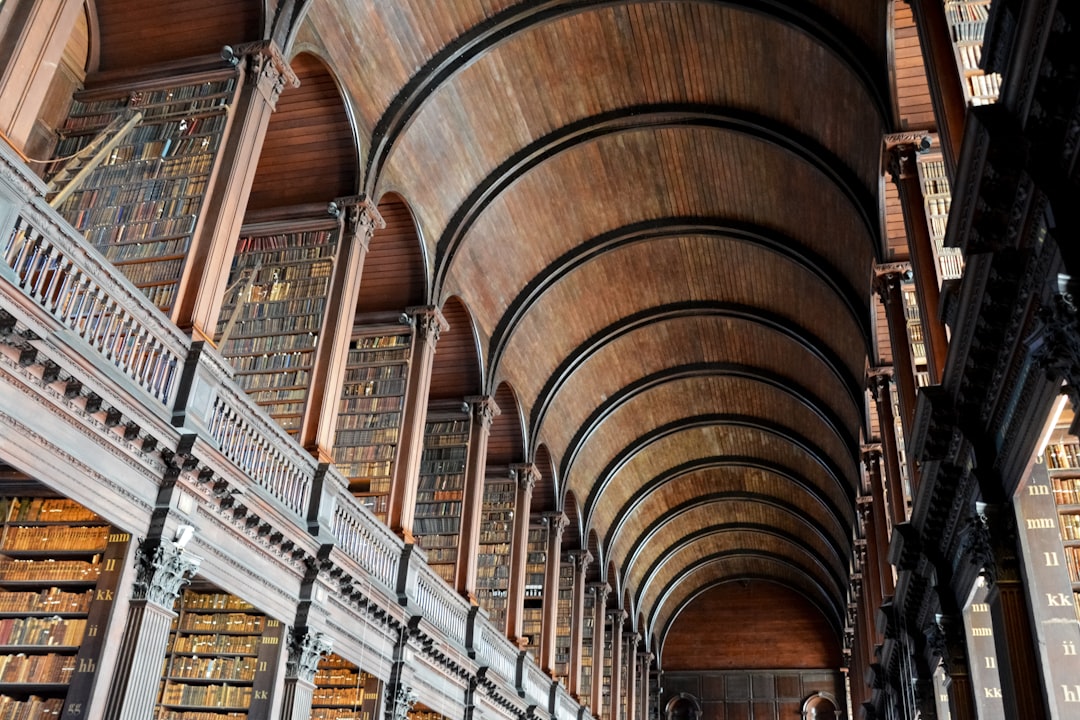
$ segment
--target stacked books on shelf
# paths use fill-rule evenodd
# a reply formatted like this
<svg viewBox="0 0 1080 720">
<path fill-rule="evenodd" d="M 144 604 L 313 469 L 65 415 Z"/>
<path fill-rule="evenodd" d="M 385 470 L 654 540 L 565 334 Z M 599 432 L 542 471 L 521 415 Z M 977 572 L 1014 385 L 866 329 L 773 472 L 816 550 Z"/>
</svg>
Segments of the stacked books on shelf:
<svg viewBox="0 0 1080 720">
<path fill-rule="evenodd" d="M 426 553 L 429 565 L 448 582 L 453 584 L 458 549 L 464 487 L 470 429 L 470 419 L 468 413 L 429 407 L 419 478 L 414 523 L 414 532 L 417 542 Z"/>
<path fill-rule="evenodd" d="M 1080 599 L 1080 443 L 1070 436 L 1048 444 L 1043 453 L 1049 474 L 1051 487 L 1058 510 L 1058 526 L 1074 594 Z M 1080 618 L 1080 606 L 1076 610 Z"/>
<path fill-rule="evenodd" d="M 387 512 L 387 500 L 396 461 L 408 379 L 412 337 L 407 328 L 390 326 L 382 328 L 367 328 L 367 332 L 355 331 L 350 346 L 335 433 L 333 456 L 336 466 L 349 481 L 351 491 L 379 517 L 385 521 Z"/>
<path fill-rule="evenodd" d="M 528 534 L 528 542 L 526 550 L 526 561 L 523 609 L 523 638 L 528 640 L 527 650 L 535 653 L 539 645 L 542 633 L 544 584 L 547 555 L 547 537 L 548 529 L 546 525 L 531 525 Z"/>
<path fill-rule="evenodd" d="M 238 243 L 230 273 L 229 284 L 219 316 L 216 338 L 220 350 L 236 370 L 235 379 L 251 398 L 285 429 L 294 434 L 299 431 L 307 400 L 320 330 L 323 324 L 337 244 L 337 225 L 323 220 L 324 228 L 283 231 L 281 222 L 269 227 L 246 227 Z"/>
<path fill-rule="evenodd" d="M 173 720 L 202 720 L 207 719 L 259 717 L 269 711 L 274 677 L 284 629 L 281 623 L 260 613 L 246 601 L 224 592 L 188 590 L 176 601 L 177 616 L 173 623 L 167 654 L 163 664 L 157 717 L 167 717 Z"/>
<path fill-rule="evenodd" d="M 0 499 L 3 527 L 0 537 L 0 717 L 59 717 L 68 707 L 79 708 L 87 702 L 101 653 L 101 644 L 130 536 L 112 529 L 101 517 L 69 499 L 52 497 L 11 497 Z"/>
<path fill-rule="evenodd" d="M 573 604 L 574 570 L 573 563 L 568 560 L 560 563 L 559 575 L 558 598 L 556 614 L 556 627 L 553 671 L 556 678 L 566 686 L 569 674 L 571 646 L 571 631 Z"/>
<path fill-rule="evenodd" d="M 511 547 L 514 524 L 514 513 L 517 484 L 510 478 L 489 476 L 485 481 L 478 555 L 477 601 L 487 612 L 492 626 L 505 632 L 510 580 Z"/>
<path fill-rule="evenodd" d="M 92 141 L 115 119 L 139 110 L 143 119 L 131 129 L 61 204 L 58 211 L 160 308 L 168 312 L 175 302 L 183 268 L 228 120 L 228 110 L 235 91 L 235 73 L 227 71 L 163 80 L 156 86 L 94 88 L 77 93 L 62 131 L 55 157 L 63 159 L 81 152 L 93 155 Z"/>
<path fill-rule="evenodd" d="M 315 679 L 316 688 L 313 694 L 311 720 L 371 720 L 378 706 L 380 688 L 378 679 L 361 670 L 358 666 L 335 654 L 321 657 Z"/>
</svg>

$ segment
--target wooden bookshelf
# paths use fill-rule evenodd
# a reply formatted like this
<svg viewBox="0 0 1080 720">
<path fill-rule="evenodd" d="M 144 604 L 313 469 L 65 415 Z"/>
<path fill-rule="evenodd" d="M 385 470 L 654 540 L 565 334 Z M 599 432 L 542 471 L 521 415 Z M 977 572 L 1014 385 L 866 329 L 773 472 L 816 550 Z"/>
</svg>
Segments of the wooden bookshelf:
<svg viewBox="0 0 1080 720">
<path fill-rule="evenodd" d="M 185 591 L 177 600 L 175 609 L 177 613 L 170 636 L 155 717 L 173 720 L 194 720 L 230 718 L 265 717 L 271 706 L 273 683 L 284 630 L 282 623 L 260 613 L 248 602 L 227 593 L 201 589 Z"/>
<path fill-rule="evenodd" d="M 929 232 L 932 240 L 936 262 L 939 283 L 946 280 L 961 278 L 963 269 L 963 257 L 960 249 L 944 247 L 944 242 L 951 205 L 951 189 L 945 170 L 944 162 L 939 152 L 917 154 L 917 165 Z"/>
<path fill-rule="evenodd" d="M 1044 455 L 1051 486 L 1058 512 L 1058 526 L 1061 538 L 1066 562 L 1074 596 L 1080 599 L 1080 443 L 1071 436 L 1067 436 L 1062 433 L 1055 442 L 1049 443 L 1044 451 Z M 1080 606 L 1077 606 L 1077 615 L 1080 620 Z"/>
<path fill-rule="evenodd" d="M 221 352 L 235 368 L 237 384 L 290 434 L 298 433 L 306 403 L 320 330 L 323 326 L 327 298 L 338 242 L 337 223 L 328 218 L 288 220 L 245 226 L 237 244 L 227 290 L 220 313 L 215 337 Z"/>
<path fill-rule="evenodd" d="M 335 431 L 333 458 L 339 470 L 349 481 L 350 490 L 384 522 L 388 511 L 387 502 L 397 456 L 407 385 L 412 338 L 408 327 L 386 324 L 355 329 L 348 353 L 347 366 Z"/>
<path fill-rule="evenodd" d="M 566 687 L 568 683 L 570 665 L 574 578 L 574 567 L 571 561 L 564 559 L 560 564 L 558 579 L 558 599 L 556 613 L 555 645 L 553 663 L 554 677 Z"/>
<path fill-rule="evenodd" d="M 953 41 L 958 68 L 962 78 L 968 102 L 972 105 L 981 105 L 996 102 L 1000 91 L 1001 77 L 998 73 L 985 74 L 979 66 L 991 0 L 946 0 L 945 7 Z"/>
<path fill-rule="evenodd" d="M 380 681 L 375 677 L 361 670 L 358 666 L 335 654 L 321 657 L 314 681 L 316 686 L 313 695 L 311 720 L 371 720 L 377 711 L 380 691 Z"/>
<path fill-rule="evenodd" d="M 425 550 L 429 565 L 449 583 L 453 584 L 459 541 L 464 485 L 470 430 L 470 414 L 458 407 L 429 406 L 425 429 L 424 447 L 421 459 L 414 523 L 414 532 L 418 545 Z"/>
<path fill-rule="evenodd" d="M 530 525 L 526 553 L 525 585 L 523 597 L 523 637 L 528 640 L 527 650 L 535 653 L 540 643 L 543 621 L 543 603 L 545 571 L 547 558 L 547 525 Z"/>
<path fill-rule="evenodd" d="M 505 633 L 510 581 L 511 548 L 514 522 L 514 511 L 517 487 L 516 482 L 506 477 L 488 477 L 485 482 L 478 557 L 477 601 L 487 611 L 491 625 Z"/>
<path fill-rule="evenodd" d="M 601 667 L 601 694 L 603 706 L 609 715 L 615 716 L 612 694 L 612 673 L 614 642 L 613 634 L 614 625 L 605 618 L 604 649 Z"/>
<path fill-rule="evenodd" d="M 0 718 L 78 717 L 90 696 L 122 568 L 131 536 L 109 526 L 105 520 L 65 497 L 0 497 L 0 509 L 4 522 L 0 543 Z"/>
<path fill-rule="evenodd" d="M 579 695 L 585 703 L 591 697 L 593 670 L 594 623 L 595 609 L 595 598 L 593 592 L 587 589 L 584 595 L 582 621 L 581 674 L 580 690 Z"/>
<path fill-rule="evenodd" d="M 183 267 L 226 127 L 235 88 L 235 73 L 229 69 L 212 73 L 175 77 L 134 88 L 125 85 L 76 92 L 55 153 L 59 160 L 86 148 L 113 120 L 136 110 L 144 114 L 141 120 L 58 208 L 59 212 L 161 309 L 168 312 L 175 302 Z"/>
</svg>

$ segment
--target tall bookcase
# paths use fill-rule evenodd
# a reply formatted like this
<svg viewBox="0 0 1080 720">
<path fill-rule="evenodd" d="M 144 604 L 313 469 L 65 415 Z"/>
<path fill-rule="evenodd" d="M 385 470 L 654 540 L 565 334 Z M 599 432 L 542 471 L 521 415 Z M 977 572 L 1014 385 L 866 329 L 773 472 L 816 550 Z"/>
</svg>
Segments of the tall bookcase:
<svg viewBox="0 0 1080 720">
<path fill-rule="evenodd" d="M 595 597 L 592 591 L 587 589 L 584 595 L 582 621 L 581 672 L 580 692 L 579 696 L 585 700 L 591 697 L 594 664 L 593 659 L 595 606 Z"/>
<path fill-rule="evenodd" d="M 350 490 L 384 522 L 388 513 L 387 501 L 396 461 L 408 379 L 412 337 L 408 327 L 397 324 L 395 318 L 380 324 L 367 324 L 355 327 L 348 355 L 346 372 L 336 425 L 333 455 L 336 466 L 349 481 Z"/>
<path fill-rule="evenodd" d="M 89 699 L 121 572 L 131 536 L 111 527 L 103 519 L 69 499 L 52 497 L 9 497 L 0 499 L 4 522 L 0 544 L 0 718 L 80 718 Z"/>
<path fill-rule="evenodd" d="M 176 613 L 165 658 L 155 720 L 239 720 L 248 716 L 267 717 L 270 710 L 278 657 L 285 628 L 279 621 L 265 616 L 244 600 L 229 594 L 204 587 L 195 590 L 187 590 L 176 600 Z"/>
<path fill-rule="evenodd" d="M 961 249 L 943 246 L 951 203 L 951 189 L 945 170 L 944 162 L 939 152 L 931 154 L 918 154 L 917 159 L 917 166 L 929 231 L 932 241 L 936 260 L 939 283 L 947 280 L 961 278 L 963 270 L 963 258 Z"/>
<path fill-rule="evenodd" d="M 161 309 L 168 312 L 174 305 L 185 261 L 228 120 L 228 110 L 235 93 L 235 71 L 228 69 L 157 80 L 89 89 L 76 94 L 61 134 L 55 157 L 67 158 L 86 148 L 113 120 L 138 110 L 144 117 L 60 205 L 59 212 Z"/>
<path fill-rule="evenodd" d="M 996 102 L 1000 91 L 1001 77 L 996 73 L 986 75 L 979 66 L 991 0 L 946 0 L 945 7 L 952 35 L 959 71 L 961 75 L 969 103 L 973 105 L 981 105 Z"/>
<path fill-rule="evenodd" d="M 380 681 L 375 677 L 361 670 L 358 666 L 335 654 L 331 654 L 321 658 L 316 672 L 311 715 L 311 720 L 372 720 L 377 711 L 380 691 Z"/>
<path fill-rule="evenodd" d="M 901 288 L 907 329 L 917 384 L 921 387 L 929 384 L 930 379 L 927 364 L 926 346 L 925 342 L 915 286 L 912 282 L 903 282 Z"/>
<path fill-rule="evenodd" d="M 601 668 L 602 675 L 600 679 L 601 685 L 601 694 L 603 706 L 611 717 L 615 715 L 612 693 L 612 680 L 614 640 L 613 633 L 614 625 L 605 617 L 605 626 L 602 663 Z"/>
<path fill-rule="evenodd" d="M 571 631 L 573 606 L 574 568 L 573 561 L 564 558 L 560 564 L 559 575 L 558 595 L 553 672 L 556 678 L 566 686 L 569 673 L 571 646 Z"/>
<path fill-rule="evenodd" d="M 322 326 L 338 242 L 338 227 L 333 218 L 279 220 L 245 226 L 238 242 L 215 336 L 220 350 L 236 370 L 236 382 L 290 434 L 298 433 L 308 394 L 317 343 Z"/>
<path fill-rule="evenodd" d="M 528 640 L 527 650 L 534 653 L 539 646 L 542 633 L 543 615 L 542 607 L 543 603 L 545 571 L 547 556 L 547 537 L 548 529 L 546 524 L 530 525 L 526 553 L 525 584 L 523 596 L 523 637 Z"/>
<path fill-rule="evenodd" d="M 1066 435 L 1062 432 L 1045 448 L 1044 455 L 1058 513 L 1058 525 L 1064 550 L 1064 555 L 1072 585 L 1075 606 L 1080 620 L 1080 545 L 1080 444 L 1075 437 Z"/>
<path fill-rule="evenodd" d="M 453 584 L 458 550 L 466 465 L 470 432 L 470 414 L 459 405 L 440 405 L 429 405 L 419 479 L 414 521 L 414 532 L 418 544 L 426 552 L 429 565 L 449 583 Z"/>
<path fill-rule="evenodd" d="M 489 476 L 485 482 L 478 555 L 477 601 L 487 611 L 491 625 L 505 633 L 510 580 L 511 545 L 514 523 L 514 512 L 517 486 L 516 482 L 507 477 L 495 477 Z"/>
</svg>

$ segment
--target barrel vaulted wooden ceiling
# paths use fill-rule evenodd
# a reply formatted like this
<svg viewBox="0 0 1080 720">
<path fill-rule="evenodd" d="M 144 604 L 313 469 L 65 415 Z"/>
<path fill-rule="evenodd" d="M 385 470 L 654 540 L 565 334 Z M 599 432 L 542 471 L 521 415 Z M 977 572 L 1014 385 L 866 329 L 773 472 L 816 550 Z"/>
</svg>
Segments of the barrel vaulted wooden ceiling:
<svg viewBox="0 0 1080 720">
<path fill-rule="evenodd" d="M 267 140 L 280 150 L 283 128 L 317 128 L 315 119 L 286 124 L 279 116 L 304 119 L 298 99 L 327 108 L 349 131 L 309 157 L 303 172 L 351 178 L 345 192 L 366 193 L 394 217 L 394 252 L 414 255 L 425 269 L 420 298 L 452 310 L 454 326 L 440 342 L 437 362 L 471 363 L 462 395 L 500 394 L 499 451 L 504 461 L 540 462 L 544 475 L 533 508 L 567 511 L 574 523 L 566 538 L 598 554 L 592 573 L 616 589 L 613 598 L 650 641 L 660 640 L 677 612 L 704 589 L 736 579 L 764 579 L 785 585 L 811 600 L 838 633 L 843 625 L 866 410 L 864 375 L 875 354 L 871 264 L 882 255 L 881 136 L 896 128 L 889 69 L 891 3 L 884 0 L 694 0 L 659 2 L 560 0 L 320 0 L 264 8 L 242 0 L 195 0 L 182 17 L 207 19 L 155 31 L 141 2 L 97 0 L 102 69 L 190 54 L 267 36 L 293 18 L 289 34 L 277 32 L 303 83 L 283 94 Z M 265 156 L 253 195 L 264 205 L 290 192 L 290 183 L 276 181 Z M 395 266 L 378 233 L 371 251 L 382 269 Z M 321 128 L 306 139 L 336 136 Z"/>
</svg>

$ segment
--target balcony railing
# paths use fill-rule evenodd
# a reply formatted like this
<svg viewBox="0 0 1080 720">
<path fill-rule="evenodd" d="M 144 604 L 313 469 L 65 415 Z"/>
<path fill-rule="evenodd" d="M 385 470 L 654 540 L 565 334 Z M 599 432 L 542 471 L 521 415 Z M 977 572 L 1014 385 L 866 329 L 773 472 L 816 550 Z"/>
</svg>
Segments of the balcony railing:
<svg viewBox="0 0 1080 720">
<path fill-rule="evenodd" d="M 57 322 L 54 342 L 67 345 L 72 354 L 89 359 L 77 372 L 99 374 L 124 387 L 133 399 L 167 422 L 174 422 L 205 440 L 236 468 L 235 478 L 284 507 L 298 534 L 307 534 L 313 492 L 323 492 L 316 461 L 247 397 L 231 378 L 231 372 L 219 354 L 189 339 L 135 287 L 44 201 L 45 187 L 4 144 L 0 142 L 0 290 L 18 299 L 19 309 L 35 308 L 39 318 Z M 470 605 L 442 580 L 423 560 L 347 493 L 347 482 L 331 468 L 333 491 L 320 499 L 319 526 L 329 529 L 334 546 L 363 573 L 389 590 L 404 590 L 406 603 L 461 650 L 466 648 Z M 481 616 L 473 629 L 476 663 L 489 668 L 510 687 L 520 675 L 527 702 L 548 710 L 552 680 Z M 568 696 L 561 698 L 560 711 L 568 719 L 577 715 Z M 192 408 L 192 377 L 198 375 L 201 407 Z M 409 560 L 404 579 L 401 566 L 405 556 Z"/>
</svg>

